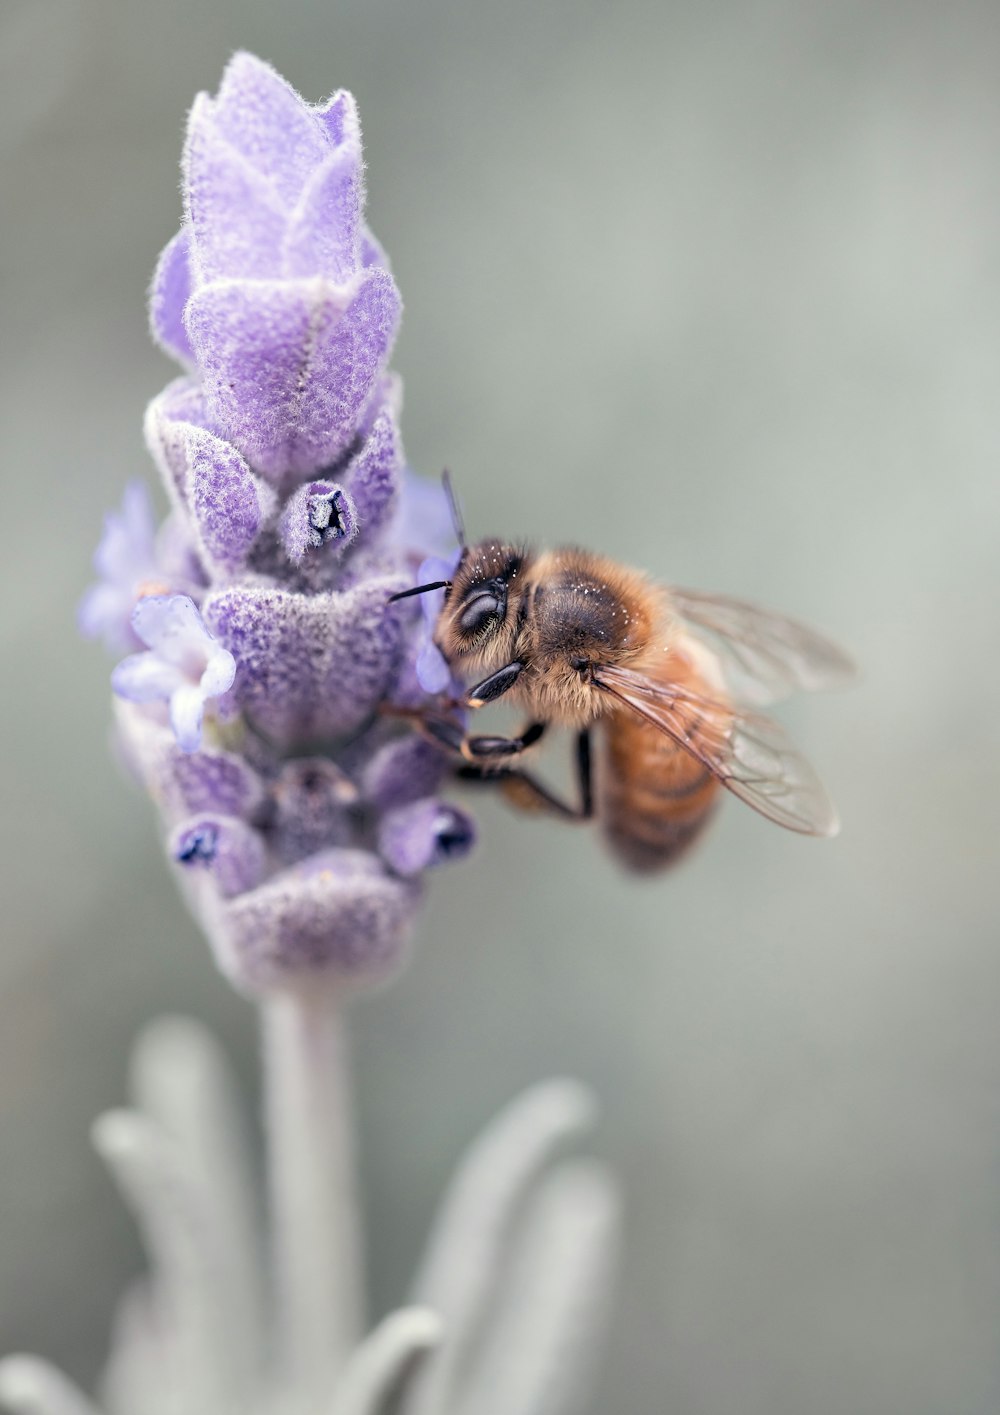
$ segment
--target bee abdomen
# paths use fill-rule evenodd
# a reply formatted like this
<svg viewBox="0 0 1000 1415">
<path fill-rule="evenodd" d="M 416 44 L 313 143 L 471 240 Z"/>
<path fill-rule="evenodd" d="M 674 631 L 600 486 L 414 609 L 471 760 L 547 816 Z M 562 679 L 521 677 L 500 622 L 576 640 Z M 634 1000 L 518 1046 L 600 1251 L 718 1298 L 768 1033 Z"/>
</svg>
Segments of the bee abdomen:
<svg viewBox="0 0 1000 1415">
<path fill-rule="evenodd" d="M 604 757 L 599 778 L 599 812 L 607 840 L 622 863 L 637 872 L 655 872 L 677 861 L 708 823 L 720 789 L 717 779 L 701 762 L 652 726 L 620 714 L 607 720 Z"/>
</svg>

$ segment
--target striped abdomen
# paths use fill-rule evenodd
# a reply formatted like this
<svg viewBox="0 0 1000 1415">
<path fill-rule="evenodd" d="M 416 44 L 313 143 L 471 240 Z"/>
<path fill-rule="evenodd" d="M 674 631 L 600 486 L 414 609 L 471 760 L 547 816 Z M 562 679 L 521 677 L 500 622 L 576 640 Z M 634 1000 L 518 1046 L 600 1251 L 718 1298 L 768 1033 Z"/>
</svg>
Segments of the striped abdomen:
<svg viewBox="0 0 1000 1415">
<path fill-rule="evenodd" d="M 627 867 L 638 872 L 652 872 L 665 868 L 679 858 L 706 825 L 722 788 L 714 775 L 691 754 L 658 729 L 623 707 L 607 715 L 602 721 L 604 740 L 598 778 L 598 813 L 612 850 Z M 684 685 L 694 690 L 706 688 L 693 676 Z"/>
</svg>

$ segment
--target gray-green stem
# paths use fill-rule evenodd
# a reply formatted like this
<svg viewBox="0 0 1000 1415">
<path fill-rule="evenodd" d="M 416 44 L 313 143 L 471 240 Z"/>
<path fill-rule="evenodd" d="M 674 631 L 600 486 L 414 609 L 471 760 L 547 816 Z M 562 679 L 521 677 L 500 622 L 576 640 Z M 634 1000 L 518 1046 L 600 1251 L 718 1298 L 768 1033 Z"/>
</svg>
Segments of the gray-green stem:
<svg viewBox="0 0 1000 1415">
<path fill-rule="evenodd" d="M 363 1334 L 364 1304 L 360 1207 L 357 1198 L 352 1098 L 341 1000 L 331 989 L 316 992 L 277 994 L 262 1006 L 265 1113 L 273 1243 L 276 1362 L 279 1387 L 302 1394 L 294 1415 L 326 1415 L 339 1373 Z"/>
</svg>

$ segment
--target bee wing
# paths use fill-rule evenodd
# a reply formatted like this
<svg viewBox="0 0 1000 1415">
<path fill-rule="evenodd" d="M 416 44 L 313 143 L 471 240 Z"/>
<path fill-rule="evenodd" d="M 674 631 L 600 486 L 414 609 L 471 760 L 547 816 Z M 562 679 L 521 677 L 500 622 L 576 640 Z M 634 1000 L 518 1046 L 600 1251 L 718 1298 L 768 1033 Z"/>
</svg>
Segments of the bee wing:
<svg viewBox="0 0 1000 1415">
<path fill-rule="evenodd" d="M 627 668 L 607 666 L 594 669 L 594 684 L 674 740 L 713 773 L 723 786 L 767 818 L 784 827 L 803 834 L 831 837 L 840 829 L 836 810 L 808 762 L 800 755 L 778 724 L 767 717 L 741 711 L 733 705 L 713 700 L 670 682 L 659 682 Z"/>
<path fill-rule="evenodd" d="M 680 616 L 699 628 L 707 630 L 719 641 L 720 655 L 735 694 L 758 705 L 777 701 L 796 691 L 822 691 L 847 685 L 857 674 L 855 664 L 837 645 L 799 622 L 726 596 L 681 589 L 670 589 L 671 599 Z"/>
</svg>

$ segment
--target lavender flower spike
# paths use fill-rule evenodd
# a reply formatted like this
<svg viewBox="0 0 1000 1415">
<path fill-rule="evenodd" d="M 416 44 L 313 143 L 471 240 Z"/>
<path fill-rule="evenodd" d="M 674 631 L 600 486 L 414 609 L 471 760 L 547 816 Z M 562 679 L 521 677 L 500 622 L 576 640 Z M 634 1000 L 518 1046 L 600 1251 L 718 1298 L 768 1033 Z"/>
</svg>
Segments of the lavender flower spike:
<svg viewBox="0 0 1000 1415">
<path fill-rule="evenodd" d="M 254 997 L 338 981 L 353 985 L 382 977 L 401 957 L 427 869 L 467 854 L 475 835 L 469 817 L 437 796 L 448 762 L 383 708 L 431 706 L 449 676 L 430 640 L 426 606 L 389 602 L 430 552 L 441 553 L 442 492 L 407 472 L 397 421 L 401 383 L 387 366 L 400 300 L 381 249 L 365 226 L 360 123 L 352 96 L 342 91 L 319 107 L 306 104 L 270 66 L 248 54 L 235 55 L 214 97 L 200 96 L 191 111 L 184 156 L 184 222 L 161 256 L 149 295 L 153 335 L 186 369 L 149 407 L 145 436 L 172 508 L 168 557 L 142 492 L 130 491 L 123 514 L 110 519 L 97 564 L 106 582 L 87 598 L 83 616 L 89 629 L 123 627 L 135 652 L 112 673 L 118 730 L 126 757 L 159 805 L 168 857 L 227 977 Z"/>
</svg>

